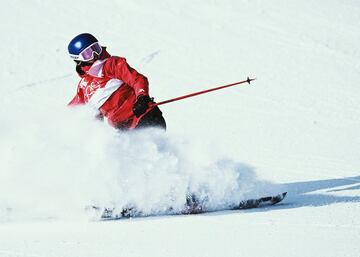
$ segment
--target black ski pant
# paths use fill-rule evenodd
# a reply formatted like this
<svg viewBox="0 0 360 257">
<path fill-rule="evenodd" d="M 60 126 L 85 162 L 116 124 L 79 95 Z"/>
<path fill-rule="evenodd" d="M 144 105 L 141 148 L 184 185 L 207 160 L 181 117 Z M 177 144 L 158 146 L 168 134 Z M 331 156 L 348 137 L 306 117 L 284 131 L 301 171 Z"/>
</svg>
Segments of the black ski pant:
<svg viewBox="0 0 360 257">
<path fill-rule="evenodd" d="M 166 123 L 161 111 L 160 110 L 157 106 L 154 108 L 141 118 L 136 128 L 137 129 L 153 127 L 160 128 L 166 130 Z"/>
</svg>

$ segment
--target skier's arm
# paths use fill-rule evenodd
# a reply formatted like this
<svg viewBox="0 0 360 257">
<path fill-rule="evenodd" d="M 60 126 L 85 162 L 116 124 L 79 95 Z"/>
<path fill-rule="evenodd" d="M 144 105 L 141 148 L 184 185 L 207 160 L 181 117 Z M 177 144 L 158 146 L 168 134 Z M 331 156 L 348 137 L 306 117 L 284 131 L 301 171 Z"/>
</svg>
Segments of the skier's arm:
<svg viewBox="0 0 360 257">
<path fill-rule="evenodd" d="M 143 75 L 139 73 L 134 69 L 128 65 L 125 58 L 118 57 L 114 57 L 107 61 L 104 68 L 104 72 L 107 76 L 119 79 L 126 83 L 134 89 L 136 97 L 143 95 L 148 95 L 148 79 Z"/>
<path fill-rule="evenodd" d="M 76 95 L 74 97 L 68 104 L 68 106 L 74 106 L 82 104 L 85 104 L 84 95 L 83 90 L 79 87 L 81 86 L 78 86 Z"/>
</svg>

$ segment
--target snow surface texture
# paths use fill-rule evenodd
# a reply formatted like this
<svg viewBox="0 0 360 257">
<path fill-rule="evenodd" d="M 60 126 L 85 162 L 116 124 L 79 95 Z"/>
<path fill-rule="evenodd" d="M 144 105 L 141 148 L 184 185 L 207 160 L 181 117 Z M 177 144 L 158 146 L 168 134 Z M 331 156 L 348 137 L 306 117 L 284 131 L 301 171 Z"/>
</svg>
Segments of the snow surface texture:
<svg viewBox="0 0 360 257">
<path fill-rule="evenodd" d="M 204 1 L 107 1 L 100 4 L 94 1 L 4 1 L 0 10 L 2 42 L 0 130 L 0 256 L 278 256 L 359 256 L 360 248 L 360 176 L 360 107 L 360 51 L 360 4 L 356 1 L 248 1 L 244 0 Z M 125 56 L 129 63 L 149 78 L 151 95 L 159 101 L 222 84 L 257 76 L 252 86 L 240 86 L 161 107 L 168 124 L 168 132 L 150 131 L 142 133 L 119 134 L 104 124 L 92 119 L 92 114 L 86 109 L 70 110 L 64 107 L 74 94 L 77 81 L 73 64 L 66 54 L 67 43 L 75 35 L 85 31 L 95 34 L 112 54 Z M 283 204 L 270 208 L 235 212 L 231 211 L 200 215 L 138 219 L 119 222 L 92 222 L 82 209 L 88 203 L 119 206 L 135 203 L 148 213 L 161 212 L 169 206 L 180 208 L 185 202 L 184 196 L 189 191 L 210 195 L 209 209 L 218 209 L 246 198 L 279 191 L 286 190 L 290 192 Z"/>
</svg>

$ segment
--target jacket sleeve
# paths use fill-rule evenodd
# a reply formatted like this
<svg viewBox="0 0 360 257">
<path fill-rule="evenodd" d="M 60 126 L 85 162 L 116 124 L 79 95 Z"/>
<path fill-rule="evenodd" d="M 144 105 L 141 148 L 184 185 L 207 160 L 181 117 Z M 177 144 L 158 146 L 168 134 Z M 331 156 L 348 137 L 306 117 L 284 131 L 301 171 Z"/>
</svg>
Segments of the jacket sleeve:
<svg viewBox="0 0 360 257">
<path fill-rule="evenodd" d="M 128 65 L 125 58 L 117 57 L 111 57 L 106 63 L 104 67 L 104 75 L 113 78 L 120 79 L 134 89 L 136 97 L 140 95 L 149 95 L 148 84 L 148 79 L 143 75 L 139 73 L 134 69 Z"/>
<path fill-rule="evenodd" d="M 78 86 L 76 95 L 74 97 L 68 104 L 68 106 L 74 106 L 82 104 L 85 104 L 84 95 L 82 88 L 79 86 Z"/>
</svg>

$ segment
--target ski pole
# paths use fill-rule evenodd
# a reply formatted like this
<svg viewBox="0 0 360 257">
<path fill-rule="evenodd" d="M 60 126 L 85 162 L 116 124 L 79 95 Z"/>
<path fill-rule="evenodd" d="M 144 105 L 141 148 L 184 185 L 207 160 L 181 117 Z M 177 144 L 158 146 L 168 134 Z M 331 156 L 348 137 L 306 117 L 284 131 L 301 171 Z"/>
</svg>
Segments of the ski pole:
<svg viewBox="0 0 360 257">
<path fill-rule="evenodd" d="M 156 106 L 166 104 L 168 103 L 177 101 L 195 96 L 222 89 L 245 83 L 251 84 L 249 83 L 254 80 L 256 79 L 254 78 L 250 79 L 248 76 L 247 79 L 242 81 L 237 82 L 230 84 L 225 85 L 209 89 L 197 92 L 196 92 L 182 96 L 167 100 L 156 103 L 152 106 Z"/>
<path fill-rule="evenodd" d="M 163 101 L 155 103 L 151 103 L 149 107 L 152 108 L 157 107 L 155 106 L 166 104 L 172 102 L 178 101 L 184 99 L 214 91 L 230 87 L 237 85 L 246 83 L 250 84 L 251 81 L 255 80 L 255 78 L 250 79 L 248 76 L 246 80 L 245 80 L 221 86 L 193 93 L 178 97 Z M 133 120 L 131 126 L 130 124 L 130 129 L 134 129 L 138 124 L 140 120 L 146 113 L 145 113 L 139 117 L 135 117 Z"/>
</svg>

